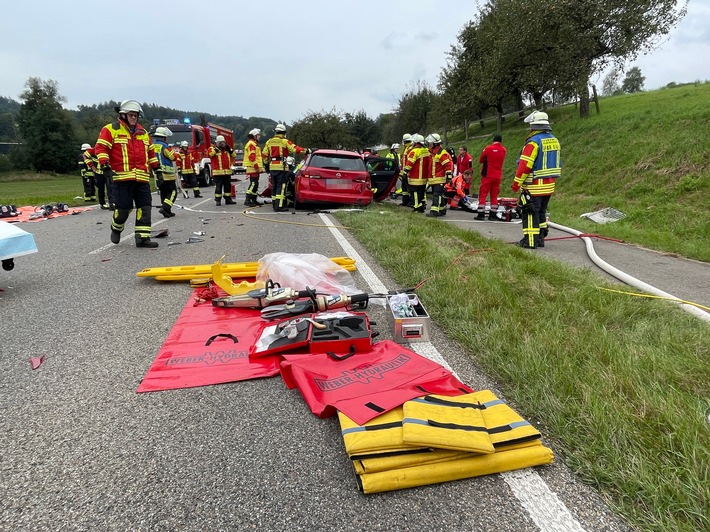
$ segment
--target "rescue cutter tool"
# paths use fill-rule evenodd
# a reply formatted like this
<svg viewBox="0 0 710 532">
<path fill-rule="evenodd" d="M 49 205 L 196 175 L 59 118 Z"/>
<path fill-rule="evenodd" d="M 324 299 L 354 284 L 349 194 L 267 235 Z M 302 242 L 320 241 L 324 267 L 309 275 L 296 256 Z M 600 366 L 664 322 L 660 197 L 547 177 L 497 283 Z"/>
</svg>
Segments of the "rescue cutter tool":
<svg viewBox="0 0 710 532">
<path fill-rule="evenodd" d="M 341 294 L 333 295 L 317 295 L 311 289 L 308 295 L 309 299 L 290 300 L 286 303 L 281 305 L 274 305 L 262 309 L 261 313 L 261 317 L 267 320 L 271 320 L 308 313 L 320 312 L 328 310 L 346 307 L 362 309 L 366 309 L 370 296 L 366 293 L 350 295 Z"/>
<path fill-rule="evenodd" d="M 212 299 L 212 305 L 218 307 L 256 308 L 262 309 L 276 303 L 283 302 L 306 297 L 310 297 L 313 291 L 309 289 L 298 291 L 288 287 L 283 287 L 269 279 L 264 288 L 256 289 L 240 294 L 236 294 L 218 298 Z"/>
</svg>

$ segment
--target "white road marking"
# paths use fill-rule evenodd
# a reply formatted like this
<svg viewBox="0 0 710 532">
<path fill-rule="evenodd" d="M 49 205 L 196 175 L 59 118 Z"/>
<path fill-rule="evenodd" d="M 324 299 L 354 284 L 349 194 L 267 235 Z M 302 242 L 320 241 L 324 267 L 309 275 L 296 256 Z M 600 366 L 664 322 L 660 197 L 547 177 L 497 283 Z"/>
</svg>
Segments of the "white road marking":
<svg viewBox="0 0 710 532">
<path fill-rule="evenodd" d="M 501 474 L 503 479 L 535 523 L 542 531 L 559 532 L 584 532 L 584 529 L 556 494 L 552 492 L 542 478 L 531 468 Z M 331 233 L 349 257 L 355 260 L 357 269 L 368 284 L 372 293 L 385 293 L 389 291 L 386 287 L 343 235 L 325 214 L 320 214 L 321 219 L 328 226 Z M 450 366 L 431 342 L 418 342 L 409 345 L 410 349 L 440 364 L 453 372 Z"/>
</svg>

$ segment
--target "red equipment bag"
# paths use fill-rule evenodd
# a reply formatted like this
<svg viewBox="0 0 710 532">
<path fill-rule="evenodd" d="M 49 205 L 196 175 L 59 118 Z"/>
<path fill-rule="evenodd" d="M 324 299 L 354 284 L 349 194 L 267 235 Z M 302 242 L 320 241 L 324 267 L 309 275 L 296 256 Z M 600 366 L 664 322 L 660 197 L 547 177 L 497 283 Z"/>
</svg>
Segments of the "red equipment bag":
<svg viewBox="0 0 710 532">
<path fill-rule="evenodd" d="M 451 396 L 472 393 L 472 389 L 462 383 L 449 371 L 440 365 L 390 340 L 384 340 L 373 345 L 371 351 L 364 353 L 350 353 L 339 356 L 333 353 L 308 355 L 285 355 L 281 367 L 281 374 L 288 388 L 298 388 L 312 412 L 323 419 L 335 414 L 338 409 L 359 425 L 366 423 L 375 417 L 399 406 L 410 399 L 434 393 Z"/>
</svg>

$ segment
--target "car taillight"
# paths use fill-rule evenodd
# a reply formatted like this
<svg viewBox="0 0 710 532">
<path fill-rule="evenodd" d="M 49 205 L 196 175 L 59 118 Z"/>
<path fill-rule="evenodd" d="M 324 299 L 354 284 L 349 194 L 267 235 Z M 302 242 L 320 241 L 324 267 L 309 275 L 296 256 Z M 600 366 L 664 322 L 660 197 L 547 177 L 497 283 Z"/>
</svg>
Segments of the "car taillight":
<svg viewBox="0 0 710 532">
<path fill-rule="evenodd" d="M 301 172 L 301 177 L 308 179 L 319 179 L 322 177 L 318 174 L 315 174 L 307 172 L 303 172 L 302 174 Z"/>
</svg>

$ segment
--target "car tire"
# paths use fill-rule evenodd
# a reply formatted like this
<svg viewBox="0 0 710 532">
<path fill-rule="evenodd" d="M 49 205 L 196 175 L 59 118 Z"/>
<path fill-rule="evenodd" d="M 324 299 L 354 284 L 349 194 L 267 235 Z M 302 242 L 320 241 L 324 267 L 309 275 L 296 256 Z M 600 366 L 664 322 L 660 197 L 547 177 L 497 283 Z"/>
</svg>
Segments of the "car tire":
<svg viewBox="0 0 710 532">
<path fill-rule="evenodd" d="M 213 183 L 210 165 L 206 165 L 203 169 L 202 173 L 200 174 L 199 183 L 200 186 L 211 186 Z"/>
</svg>

